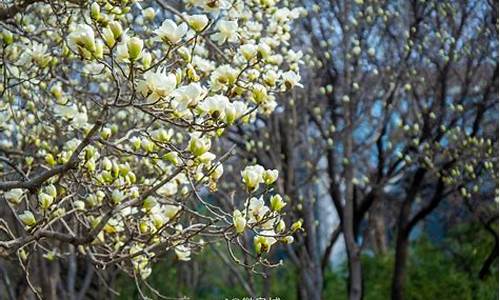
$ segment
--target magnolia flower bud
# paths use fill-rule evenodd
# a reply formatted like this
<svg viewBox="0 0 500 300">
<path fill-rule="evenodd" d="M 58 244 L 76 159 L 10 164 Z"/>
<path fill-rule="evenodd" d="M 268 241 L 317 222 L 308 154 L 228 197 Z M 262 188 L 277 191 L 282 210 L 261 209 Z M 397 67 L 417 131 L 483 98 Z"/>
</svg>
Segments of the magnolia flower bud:
<svg viewBox="0 0 500 300">
<path fill-rule="evenodd" d="M 150 140 L 146 138 L 144 138 L 143 140 L 142 138 L 141 145 L 142 149 L 148 153 L 150 153 L 154 151 L 155 144 Z"/>
<path fill-rule="evenodd" d="M 54 197 L 45 193 L 41 193 L 38 195 L 38 199 L 40 207 L 45 210 L 46 209 L 48 209 L 52 204 L 54 200 Z"/>
<path fill-rule="evenodd" d="M 278 223 L 278 225 L 276 227 L 276 232 L 279 233 L 284 232 L 285 228 L 286 230 L 286 225 L 284 221 L 282 220 L 281 219 Z"/>
<path fill-rule="evenodd" d="M 3 42 L 7 45 L 9 45 L 13 43 L 13 36 L 12 32 L 8 31 L 9 30 L 4 30 L 2 33 L 2 38 Z"/>
<path fill-rule="evenodd" d="M 210 147 L 210 144 L 206 142 L 203 141 L 203 140 L 193 136 L 190 141 L 188 147 L 189 151 L 194 155 L 196 156 L 200 156 L 208 151 Z"/>
<path fill-rule="evenodd" d="M 93 2 L 95 3 L 92 3 L 90 13 L 91 18 L 95 20 L 98 20 L 100 16 L 100 7 L 98 3 L 97 2 Z"/>
<path fill-rule="evenodd" d="M 133 37 L 129 39 L 127 43 L 129 59 L 132 60 L 130 61 L 135 60 L 141 56 L 142 51 L 144 44 L 143 40 L 139 38 L 135 37 Z"/>
<path fill-rule="evenodd" d="M 165 217 L 158 213 L 155 213 L 151 215 L 151 220 L 156 229 L 158 229 L 162 227 L 167 221 L 165 218 Z"/>
<path fill-rule="evenodd" d="M 113 34 L 115 40 L 120 38 L 123 33 L 123 29 L 121 23 L 117 21 L 113 21 L 109 23 L 109 27 L 111 31 Z"/>
<path fill-rule="evenodd" d="M 283 198 L 278 194 L 274 195 L 270 198 L 271 209 L 276 212 L 279 212 L 286 204 L 283 200 Z"/>
<path fill-rule="evenodd" d="M 16 205 L 20 203 L 22 199 L 23 194 L 23 190 L 22 189 L 16 188 L 4 193 L 4 196 L 7 201 L 11 203 Z"/>
<path fill-rule="evenodd" d="M 274 183 L 277 179 L 279 174 L 278 170 L 274 169 L 272 170 L 267 170 L 263 172 L 262 177 L 263 180 L 266 185 L 270 185 Z"/>
<path fill-rule="evenodd" d="M 89 207 L 93 207 L 97 205 L 98 203 L 98 199 L 96 195 L 95 194 L 91 194 L 87 196 L 86 201 L 89 206 Z"/>
<path fill-rule="evenodd" d="M 51 166 L 57 165 L 56 164 L 57 162 L 51 153 L 49 153 L 45 155 L 45 161 Z"/>
<path fill-rule="evenodd" d="M 150 210 L 157 205 L 157 202 L 155 198 L 151 196 L 150 196 L 146 198 L 143 203 L 143 208 L 147 210 L 145 211 L 149 211 Z"/>
<path fill-rule="evenodd" d="M 107 139 L 111 136 L 112 133 L 110 128 L 106 127 L 104 128 L 103 128 L 100 134 L 101 138 L 106 140 Z"/>
<path fill-rule="evenodd" d="M 174 151 L 172 151 L 167 153 L 162 157 L 167 160 L 173 164 L 176 165 L 178 162 L 178 153 Z"/>
<path fill-rule="evenodd" d="M 73 202 L 73 205 L 76 210 L 83 211 L 85 210 L 85 203 L 83 201 L 79 200 Z"/>
<path fill-rule="evenodd" d="M 112 169 L 112 162 L 106 157 L 104 157 L 102 161 L 102 167 L 103 169 L 108 171 Z"/>
<path fill-rule="evenodd" d="M 147 52 L 143 54 L 142 59 L 142 63 L 144 68 L 147 69 L 150 67 L 152 61 L 152 57 L 151 53 Z"/>
<path fill-rule="evenodd" d="M 361 49 L 359 46 L 355 46 L 352 50 L 352 53 L 356 56 L 360 55 L 362 50 Z"/>
<path fill-rule="evenodd" d="M 145 222 L 141 222 L 139 225 L 139 229 L 142 234 L 148 233 L 149 231 L 149 225 Z"/>
<path fill-rule="evenodd" d="M 125 197 L 124 193 L 122 191 L 115 189 L 112 193 L 112 201 L 115 205 L 120 203 Z"/>
<path fill-rule="evenodd" d="M 26 210 L 24 213 L 19 215 L 19 218 L 23 224 L 30 227 L 36 224 L 36 221 L 35 217 L 32 212 Z"/>
<path fill-rule="evenodd" d="M 145 19 L 149 21 L 153 21 L 156 15 L 156 12 L 154 8 L 150 7 L 143 10 L 142 13 Z"/>
<path fill-rule="evenodd" d="M 291 227 L 292 232 L 294 232 L 298 230 L 302 229 L 303 220 L 301 219 L 299 219 L 299 220 L 293 223 Z"/>
<path fill-rule="evenodd" d="M 170 205 L 165 205 L 165 208 L 164 213 L 167 218 L 170 219 L 174 218 L 181 209 L 181 207 L 180 206 Z"/>
<path fill-rule="evenodd" d="M 56 187 L 52 184 L 51 184 L 47 186 L 46 189 L 47 194 L 54 198 L 57 197 L 57 191 Z"/>
<path fill-rule="evenodd" d="M 96 49 L 94 53 L 94 56 L 99 59 L 102 59 L 104 54 L 104 45 L 102 41 L 103 40 L 97 40 L 96 43 Z"/>
<path fill-rule="evenodd" d="M 105 42 L 108 47 L 111 48 L 115 45 L 116 41 L 114 34 L 111 28 L 109 27 L 107 27 L 103 29 L 103 33 L 102 35 Z"/>
<path fill-rule="evenodd" d="M 243 232 L 244 232 L 246 225 L 246 221 L 245 216 L 244 218 L 239 210 L 235 210 L 233 213 L 233 223 L 237 233 L 239 234 Z"/>
</svg>

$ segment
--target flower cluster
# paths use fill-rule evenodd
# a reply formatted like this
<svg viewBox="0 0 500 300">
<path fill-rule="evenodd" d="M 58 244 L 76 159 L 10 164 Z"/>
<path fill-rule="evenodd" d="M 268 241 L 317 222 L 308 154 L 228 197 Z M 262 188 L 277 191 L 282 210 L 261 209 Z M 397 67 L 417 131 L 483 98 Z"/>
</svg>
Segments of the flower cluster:
<svg viewBox="0 0 500 300">
<path fill-rule="evenodd" d="M 164 253 L 171 251 L 180 260 L 189 260 L 192 253 L 209 243 L 201 236 L 219 236 L 233 242 L 248 229 L 255 232 L 255 249 L 258 255 L 267 252 L 276 241 L 292 242 L 293 226 L 287 229 L 282 217 L 286 203 L 279 194 L 270 195 L 268 208 L 261 196 L 250 197 L 241 211 L 228 212 L 206 201 L 206 194 L 215 190 L 224 172 L 223 164 L 228 154 L 214 146 L 231 125 L 253 122 L 257 114 L 267 115 L 277 107 L 276 96 L 300 85 L 299 66 L 302 54 L 289 48 L 290 24 L 302 14 L 302 8 L 288 8 L 289 1 L 186 1 L 191 10 L 181 12 L 161 2 L 143 8 L 137 3 L 100 0 L 88 5 L 77 6 L 63 1 L 53 4 L 36 3 L 22 16 L 14 20 L 24 32 L 37 33 L 34 40 L 7 29 L 3 33 L 0 117 L 1 123 L 0 150 L 8 154 L 8 165 L 15 166 L 14 171 L 0 169 L 0 191 L 26 232 L 0 244 L 9 255 L 30 252 L 39 245 L 63 254 L 65 245 L 72 244 L 99 265 L 119 264 L 122 269 L 146 279 L 151 271 L 151 262 Z M 269 193 L 278 175 L 276 170 L 265 170 L 259 166 L 250 166 L 241 173 L 248 192 L 254 193 L 263 183 Z M 234 229 L 234 237 L 226 236 L 227 229 Z"/>
</svg>

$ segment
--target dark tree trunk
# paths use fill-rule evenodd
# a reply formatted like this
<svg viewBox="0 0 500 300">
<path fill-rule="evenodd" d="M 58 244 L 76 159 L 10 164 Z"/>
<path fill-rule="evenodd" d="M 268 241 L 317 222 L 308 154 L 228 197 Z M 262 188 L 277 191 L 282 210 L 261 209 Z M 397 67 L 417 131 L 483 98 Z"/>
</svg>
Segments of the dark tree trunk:
<svg viewBox="0 0 500 300">
<path fill-rule="evenodd" d="M 396 245 L 395 261 L 393 277 L 392 282 L 392 287 L 391 296 L 393 300 L 400 300 L 404 299 L 404 288 L 406 277 L 406 263 L 408 255 L 408 249 L 409 243 L 408 236 L 402 234 L 398 234 Z"/>
</svg>

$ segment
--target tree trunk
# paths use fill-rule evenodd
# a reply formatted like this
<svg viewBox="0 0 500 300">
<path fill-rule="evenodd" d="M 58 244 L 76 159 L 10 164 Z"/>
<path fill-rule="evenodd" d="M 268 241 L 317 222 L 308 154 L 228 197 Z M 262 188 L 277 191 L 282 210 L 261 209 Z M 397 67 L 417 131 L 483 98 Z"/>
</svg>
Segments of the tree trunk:
<svg viewBox="0 0 500 300">
<path fill-rule="evenodd" d="M 358 300 L 362 299 L 362 268 L 359 248 L 356 243 L 353 235 L 349 234 L 345 234 L 350 229 L 344 229 L 344 236 L 345 241 L 348 260 L 349 276 L 349 300 Z M 351 227 L 351 231 L 353 231 Z"/>
<path fill-rule="evenodd" d="M 391 292 L 391 296 L 392 300 L 400 300 L 404 299 L 404 290 L 406 265 L 406 261 L 408 256 L 409 236 L 413 225 L 409 226 L 409 219 L 410 217 L 412 204 L 417 194 L 426 172 L 426 169 L 421 168 L 416 171 L 413 180 L 409 188 L 404 201 L 401 207 L 398 219 L 398 231 L 396 243 L 396 250 Z"/>
<path fill-rule="evenodd" d="M 408 255 L 408 248 L 409 240 L 407 235 L 402 234 L 398 234 L 396 246 L 395 260 L 393 277 L 392 282 L 392 289 L 391 294 L 392 300 L 400 300 L 404 299 L 404 288 L 406 276 L 406 262 Z"/>
</svg>

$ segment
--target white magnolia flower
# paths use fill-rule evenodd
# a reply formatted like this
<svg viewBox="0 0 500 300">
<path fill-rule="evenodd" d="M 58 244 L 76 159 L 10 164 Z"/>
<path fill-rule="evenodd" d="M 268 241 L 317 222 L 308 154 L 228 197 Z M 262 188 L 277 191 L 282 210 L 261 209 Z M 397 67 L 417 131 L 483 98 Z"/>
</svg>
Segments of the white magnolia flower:
<svg viewBox="0 0 500 300">
<path fill-rule="evenodd" d="M 241 173 L 241 174 L 243 181 L 249 190 L 253 190 L 257 189 L 259 184 L 263 182 L 263 180 L 262 176 L 265 170 L 262 166 L 258 165 L 254 165 L 252 166 L 247 166 Z"/>
<path fill-rule="evenodd" d="M 226 107 L 230 104 L 229 100 L 226 96 L 221 95 L 217 95 L 206 98 L 199 106 L 203 112 L 215 118 L 216 119 L 224 119 L 225 115 Z"/>
<path fill-rule="evenodd" d="M 62 105 L 56 104 L 54 107 L 54 112 L 57 116 L 62 117 L 69 120 L 73 119 L 79 112 L 78 108 L 75 104 L 67 105 Z"/>
<path fill-rule="evenodd" d="M 197 105 L 199 101 L 203 98 L 207 91 L 198 83 L 191 83 L 191 84 L 177 88 L 172 94 L 174 98 L 175 105 L 177 110 L 182 111 L 189 107 L 192 107 Z"/>
<path fill-rule="evenodd" d="M 235 210 L 233 213 L 233 224 L 235 228 L 237 233 L 241 233 L 245 230 L 246 224 L 246 220 L 245 218 L 239 210 Z"/>
<path fill-rule="evenodd" d="M 145 9 L 142 12 L 143 17 L 147 20 L 152 21 L 153 21 L 156 15 L 156 12 L 154 8 L 150 7 Z"/>
<path fill-rule="evenodd" d="M 240 51 L 243 56 L 246 60 L 249 60 L 253 58 L 257 55 L 257 46 L 253 44 L 245 44 L 241 46 L 240 47 Z"/>
<path fill-rule="evenodd" d="M 38 196 L 38 200 L 39 204 L 42 209 L 48 209 L 52 204 L 54 200 L 54 197 L 48 194 L 44 193 L 39 193 Z"/>
<path fill-rule="evenodd" d="M 270 211 L 269 207 L 266 206 L 264 200 L 261 198 L 256 198 L 254 197 L 249 200 L 248 204 L 249 218 L 249 223 L 255 223 L 261 221 L 266 214 Z"/>
<path fill-rule="evenodd" d="M 181 209 L 181 207 L 180 206 L 172 205 L 169 204 L 164 206 L 164 215 L 169 219 L 170 219 L 174 218 Z"/>
<path fill-rule="evenodd" d="M 127 43 L 126 41 L 128 41 L 128 37 L 125 36 L 124 39 L 125 41 L 119 44 L 116 48 L 116 57 L 118 62 L 124 62 L 128 63 L 130 62 L 129 57 L 129 53 Z"/>
<path fill-rule="evenodd" d="M 188 247 L 181 245 L 175 247 L 175 252 L 178 259 L 182 261 L 189 261 L 191 258 L 190 259 L 191 251 Z"/>
<path fill-rule="evenodd" d="M 284 82 L 287 89 L 290 89 L 296 86 L 303 87 L 303 85 L 299 83 L 300 79 L 301 79 L 300 75 L 292 71 L 289 71 L 282 74 L 283 83 Z"/>
<path fill-rule="evenodd" d="M 197 157 L 201 156 L 209 150 L 211 146 L 211 140 L 205 136 L 206 137 L 201 137 L 197 134 L 192 134 L 187 148 L 191 153 Z"/>
<path fill-rule="evenodd" d="M 13 204 L 18 204 L 21 202 L 23 194 L 23 190 L 19 188 L 16 188 L 4 193 L 4 196 L 7 201 Z"/>
<path fill-rule="evenodd" d="M 20 213 L 19 218 L 24 225 L 28 226 L 32 226 L 36 224 L 36 220 L 34 214 L 30 211 L 25 210 L 21 215 Z"/>
<path fill-rule="evenodd" d="M 277 179 L 279 174 L 279 171 L 275 169 L 271 170 L 270 169 L 265 171 L 264 172 L 262 175 L 263 180 L 266 185 L 270 185 L 274 183 Z"/>
<path fill-rule="evenodd" d="M 178 186 L 176 182 L 169 182 L 167 183 L 158 189 L 158 193 L 163 196 L 168 197 L 172 196 L 176 194 L 178 190 Z"/>
<path fill-rule="evenodd" d="M 162 41 L 169 42 L 173 44 L 177 44 L 187 32 L 188 28 L 187 24 L 185 23 L 178 25 L 173 21 L 168 19 L 162 23 L 161 27 L 155 30 L 154 32 Z"/>
<path fill-rule="evenodd" d="M 256 252 L 259 254 L 263 252 L 269 252 L 270 249 L 273 244 L 277 241 L 275 237 L 276 235 L 274 231 L 270 230 L 265 230 L 267 231 L 263 231 L 254 237 L 254 244 Z"/>
<path fill-rule="evenodd" d="M 274 195 L 270 198 L 271 209 L 276 212 L 279 212 L 285 205 L 286 207 L 286 202 L 284 202 L 282 197 L 278 194 Z"/>
<path fill-rule="evenodd" d="M 131 37 L 127 42 L 128 59 L 133 61 L 138 59 L 142 56 L 142 52 L 144 44 L 143 40 L 137 37 Z"/>
<path fill-rule="evenodd" d="M 236 102 L 228 103 L 226 106 L 224 118 L 224 120 L 227 124 L 231 124 L 246 113 L 247 108 L 247 104 L 245 102 L 239 101 L 234 101 Z"/>
<path fill-rule="evenodd" d="M 31 49 L 29 49 L 29 55 L 31 56 L 32 60 L 39 64 L 43 66 L 47 64 L 49 60 L 50 56 L 47 52 L 48 46 L 44 44 L 36 43 L 38 42 L 33 42 L 32 45 Z"/>
<path fill-rule="evenodd" d="M 146 97 L 147 96 L 149 100 L 155 101 L 163 97 L 167 97 L 175 89 L 176 85 L 176 76 L 171 73 L 168 74 L 164 72 L 159 71 L 153 72 L 154 71 L 149 71 L 144 74 L 144 79 L 138 85 L 138 89 L 141 94 Z"/>
<path fill-rule="evenodd" d="M 124 193 L 120 190 L 115 189 L 114 191 L 113 189 L 112 195 L 111 197 L 114 204 L 117 204 L 121 202 L 125 197 Z"/>
<path fill-rule="evenodd" d="M 187 16 L 186 19 L 188 23 L 195 31 L 199 32 L 203 30 L 207 25 L 209 21 L 209 20 L 206 15 L 190 15 L 192 16 Z"/>
<path fill-rule="evenodd" d="M 238 25 L 237 21 L 234 20 L 230 21 L 226 20 L 222 20 L 217 23 L 217 28 L 218 32 L 211 35 L 212 39 L 218 43 L 220 45 L 221 45 L 227 41 L 232 42 L 237 42 L 239 36 L 237 32 L 238 30 Z"/>
<path fill-rule="evenodd" d="M 219 67 L 211 74 L 211 89 L 215 91 L 217 91 L 229 85 L 231 85 L 235 83 L 239 73 L 239 71 L 229 65 L 223 65 Z"/>
<path fill-rule="evenodd" d="M 94 51 L 96 50 L 96 46 L 94 33 L 93 28 L 86 24 L 78 24 L 75 30 L 68 35 L 68 46 L 74 51 L 87 58 L 89 58 Z"/>
</svg>

